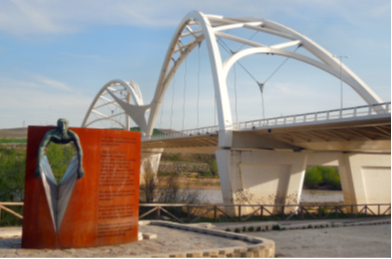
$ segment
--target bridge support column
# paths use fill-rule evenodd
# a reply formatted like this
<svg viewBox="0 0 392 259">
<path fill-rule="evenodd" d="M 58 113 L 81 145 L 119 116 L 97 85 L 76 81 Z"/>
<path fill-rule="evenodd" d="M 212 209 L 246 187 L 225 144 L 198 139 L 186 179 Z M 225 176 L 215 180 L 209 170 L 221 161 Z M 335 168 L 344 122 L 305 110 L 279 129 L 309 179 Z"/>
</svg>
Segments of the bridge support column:
<svg viewBox="0 0 392 259">
<path fill-rule="evenodd" d="M 155 182 L 156 181 L 158 181 L 157 176 L 159 165 L 160 160 L 163 149 L 152 149 L 150 150 L 143 150 L 141 154 L 140 173 L 140 184 L 144 184 L 146 179 L 146 177 L 149 173 L 154 175 Z"/>
<path fill-rule="evenodd" d="M 245 151 L 223 150 L 216 150 L 216 156 L 224 203 L 232 205 L 237 204 L 298 204 L 302 192 L 303 182 L 307 161 L 307 153 L 291 152 L 261 151 Z M 233 216 L 239 213 L 237 207 L 226 207 L 226 212 Z M 241 215 L 253 213 L 253 210 L 251 207 L 241 208 Z M 281 211 L 277 207 L 274 212 Z M 296 209 L 293 207 L 286 210 L 291 210 Z"/>
<path fill-rule="evenodd" d="M 339 170 L 344 198 L 346 204 L 368 204 L 391 203 L 391 154 L 343 154 L 339 160 Z M 378 210 L 378 206 L 370 206 L 369 208 L 375 213 L 377 214 Z M 384 210 L 388 208 L 385 206 Z"/>
</svg>

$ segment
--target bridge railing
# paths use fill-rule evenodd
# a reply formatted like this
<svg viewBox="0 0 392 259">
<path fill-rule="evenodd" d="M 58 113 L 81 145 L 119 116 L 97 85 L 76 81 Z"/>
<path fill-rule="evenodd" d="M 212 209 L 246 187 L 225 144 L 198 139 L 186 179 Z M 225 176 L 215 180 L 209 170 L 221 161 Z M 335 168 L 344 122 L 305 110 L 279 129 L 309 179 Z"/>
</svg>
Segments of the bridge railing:
<svg viewBox="0 0 392 259">
<path fill-rule="evenodd" d="M 360 106 L 347 108 L 316 112 L 285 116 L 276 117 L 272 118 L 249 121 L 236 123 L 234 125 L 234 130 L 254 129 L 273 126 L 277 126 L 295 124 L 305 123 L 310 122 L 327 121 L 346 118 L 354 118 L 359 117 L 368 116 L 385 113 L 391 113 L 391 102 L 387 102 L 385 103 L 377 104 Z"/>
<path fill-rule="evenodd" d="M 368 116 L 379 114 L 391 113 L 391 102 L 387 102 L 385 103 L 360 106 L 341 109 L 337 109 L 324 111 L 277 117 L 264 119 L 241 122 L 233 124 L 234 131 L 235 130 L 258 129 L 266 127 L 288 125 L 298 124 L 312 122 L 338 120 L 336 119 L 352 118 Z M 211 127 L 206 127 L 181 131 L 155 135 L 151 136 L 144 136 L 141 140 L 149 140 L 193 136 L 209 134 L 217 134 L 219 131 L 219 126 L 209 126 Z"/>
<path fill-rule="evenodd" d="M 185 137 L 201 135 L 212 134 L 217 134 L 219 131 L 219 126 L 211 126 L 207 127 L 199 128 L 195 129 L 191 129 L 182 131 L 168 133 L 158 134 L 151 136 L 146 136 L 141 139 L 145 140 L 150 140 L 166 138 L 179 137 Z"/>
</svg>

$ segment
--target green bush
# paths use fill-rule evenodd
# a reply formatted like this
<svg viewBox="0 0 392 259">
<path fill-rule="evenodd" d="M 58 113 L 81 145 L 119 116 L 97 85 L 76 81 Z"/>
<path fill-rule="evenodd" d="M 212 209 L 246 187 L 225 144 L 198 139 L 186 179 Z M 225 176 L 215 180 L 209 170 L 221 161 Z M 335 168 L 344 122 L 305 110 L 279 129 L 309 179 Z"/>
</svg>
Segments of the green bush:
<svg viewBox="0 0 392 259">
<path fill-rule="evenodd" d="M 338 171 L 331 167 L 321 167 L 320 165 L 319 170 L 321 171 L 324 185 L 325 184 L 329 184 L 336 188 L 341 188 L 341 185 L 340 176 L 338 172 Z"/>
<path fill-rule="evenodd" d="M 58 184 L 61 180 L 65 172 L 68 167 L 75 152 L 72 144 L 68 144 L 64 145 L 60 144 L 56 144 L 51 142 L 48 146 L 46 151 L 46 155 L 47 157 L 53 173 Z"/>
<path fill-rule="evenodd" d="M 336 189 L 340 189 L 341 185 L 339 173 L 336 169 L 332 167 L 320 166 L 316 166 L 309 168 L 306 170 L 305 179 L 304 183 L 306 187 L 313 188 L 314 188 L 325 185 L 329 185 L 332 187 Z"/>
<path fill-rule="evenodd" d="M 216 176 L 218 172 L 218 168 L 216 159 L 212 159 L 214 160 L 210 160 L 208 163 L 210 168 L 211 173 L 215 176 Z"/>
<path fill-rule="evenodd" d="M 305 175 L 305 183 L 304 181 L 305 186 L 313 188 L 319 186 L 322 182 L 322 173 L 318 169 L 317 167 L 307 168 Z"/>
<path fill-rule="evenodd" d="M 26 149 L 22 146 L 11 147 L 6 145 L 0 144 L 0 201 L 14 201 L 16 202 L 23 201 L 24 195 L 25 170 L 26 158 Z"/>
</svg>

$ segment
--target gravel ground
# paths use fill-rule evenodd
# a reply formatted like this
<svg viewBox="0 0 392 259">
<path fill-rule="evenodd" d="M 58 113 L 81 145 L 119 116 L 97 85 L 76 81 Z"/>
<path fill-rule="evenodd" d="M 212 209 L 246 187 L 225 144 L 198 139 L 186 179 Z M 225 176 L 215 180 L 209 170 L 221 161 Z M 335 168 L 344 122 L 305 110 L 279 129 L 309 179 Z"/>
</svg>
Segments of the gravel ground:
<svg viewBox="0 0 392 259">
<path fill-rule="evenodd" d="M 261 232 L 253 232 L 245 233 L 248 235 L 266 238 L 275 241 L 275 255 L 279 257 L 386 257 L 391 258 L 391 224 L 385 224 L 383 225 L 357 226 L 349 227 L 314 229 L 296 230 Z"/>
<path fill-rule="evenodd" d="M 95 248 L 69 249 L 54 250 L 48 249 L 37 250 L 31 249 L 20 249 L 21 244 L 21 240 L 20 236 L 0 239 L 0 257 L 143 257 L 155 254 L 205 249 L 214 248 L 221 248 L 247 245 L 247 242 L 225 238 L 186 231 L 179 230 L 158 226 L 139 226 L 139 232 L 146 233 L 152 233 L 157 234 L 157 239 L 153 240 L 147 240 L 116 246 L 99 247 Z"/>
</svg>

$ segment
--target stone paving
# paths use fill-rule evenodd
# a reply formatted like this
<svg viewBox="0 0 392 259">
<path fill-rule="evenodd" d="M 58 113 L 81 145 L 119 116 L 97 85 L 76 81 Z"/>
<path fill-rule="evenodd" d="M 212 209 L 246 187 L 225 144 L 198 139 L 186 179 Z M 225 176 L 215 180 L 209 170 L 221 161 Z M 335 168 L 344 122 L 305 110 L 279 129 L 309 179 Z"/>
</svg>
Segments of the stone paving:
<svg viewBox="0 0 392 259">
<path fill-rule="evenodd" d="M 331 228 L 353 226 L 365 226 L 385 224 L 390 224 L 392 218 L 389 216 L 378 218 L 323 220 L 310 220 L 298 221 L 223 223 L 213 224 L 209 223 L 189 224 L 182 224 L 160 221 L 140 221 L 139 232 L 157 234 L 157 239 L 153 239 L 116 246 L 110 246 L 93 248 L 71 249 L 54 250 L 48 249 L 39 250 L 29 249 L 21 249 L 21 228 L 6 228 L 0 229 L 0 257 L 272 257 L 276 254 L 274 241 L 264 238 L 264 236 L 274 239 L 274 232 L 284 234 L 286 231 L 274 231 L 268 234 L 261 231 L 271 231 L 273 226 L 279 225 L 280 229 L 293 230 L 293 235 L 297 229 L 308 229 L 311 224 L 313 229 L 319 228 L 326 230 Z M 239 234 L 233 233 L 236 228 L 248 232 L 249 227 L 252 227 L 252 233 Z M 288 240 L 278 241 L 286 244 Z M 252 239 L 256 235 L 258 239 Z M 232 230 L 227 233 L 227 229 Z"/>
<path fill-rule="evenodd" d="M 198 233 L 191 230 L 202 230 L 196 227 L 186 227 L 182 230 L 180 224 L 170 223 L 164 222 L 165 226 L 149 225 L 139 226 L 139 232 L 150 233 L 157 234 L 157 239 L 146 240 L 115 246 L 98 247 L 94 248 L 68 249 L 61 249 L 57 250 L 47 249 L 21 249 L 21 234 L 0 238 L 0 257 L 149 257 L 153 256 L 164 257 L 172 256 L 185 257 L 200 257 L 243 256 L 254 257 L 256 254 L 261 256 L 265 255 L 273 256 L 274 248 L 273 241 L 269 254 L 259 254 L 259 249 L 256 244 L 255 239 L 246 240 L 247 236 L 231 233 L 227 234 L 216 230 L 203 230 L 211 232 L 207 233 Z M 215 232 L 225 234 L 228 236 L 217 236 Z M 233 239 L 236 235 L 238 237 Z"/>
</svg>

